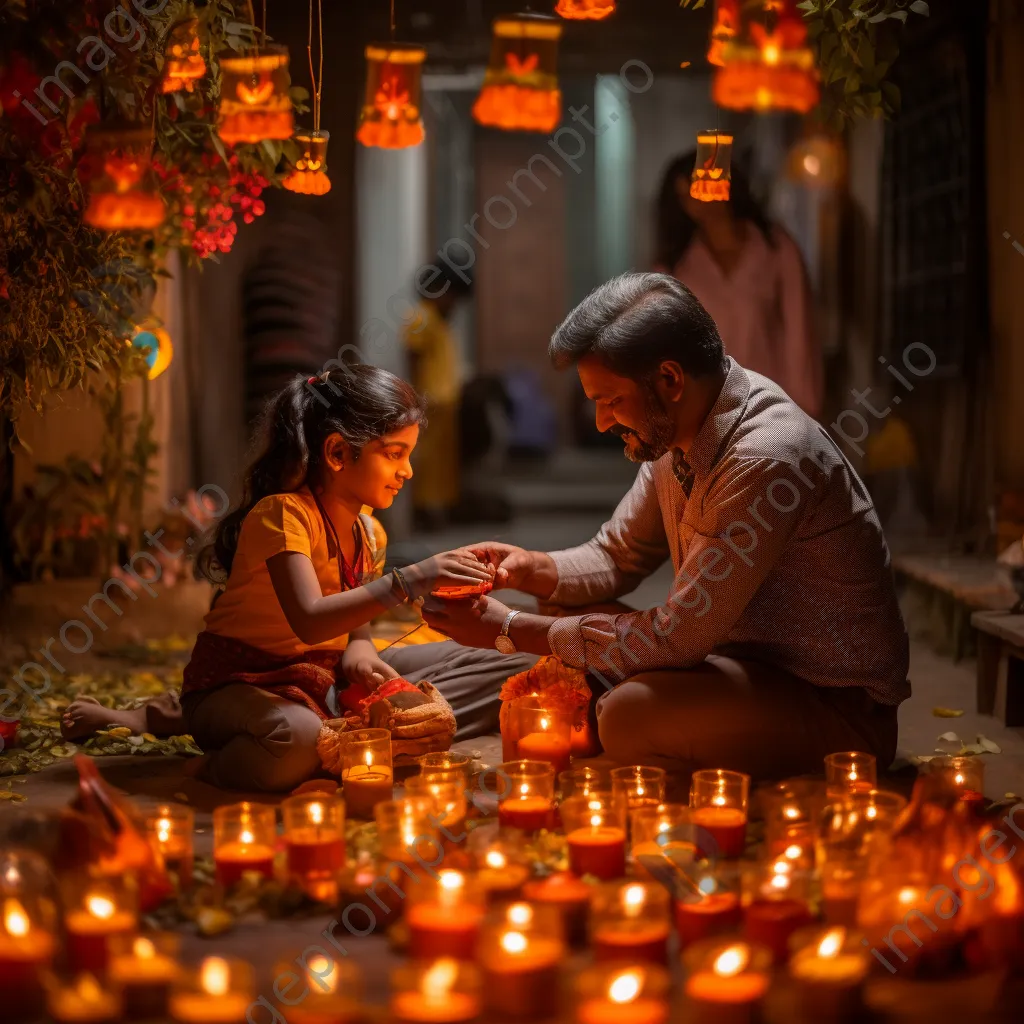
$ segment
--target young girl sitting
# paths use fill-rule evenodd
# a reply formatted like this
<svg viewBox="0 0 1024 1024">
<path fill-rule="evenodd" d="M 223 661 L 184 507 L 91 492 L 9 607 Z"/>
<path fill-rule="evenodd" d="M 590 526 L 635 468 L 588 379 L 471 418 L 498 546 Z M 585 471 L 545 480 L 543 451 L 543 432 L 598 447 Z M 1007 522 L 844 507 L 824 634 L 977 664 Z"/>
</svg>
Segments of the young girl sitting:
<svg viewBox="0 0 1024 1024">
<path fill-rule="evenodd" d="M 246 474 L 242 504 L 219 523 L 213 544 L 198 556 L 202 572 L 225 587 L 214 602 L 185 671 L 181 699 L 182 726 L 207 754 L 200 773 L 204 780 L 225 789 L 282 791 L 294 788 L 321 769 L 316 744 L 322 721 L 338 714 L 337 692 L 353 684 L 365 692 L 400 674 L 376 653 L 367 623 L 397 602 L 418 598 L 441 586 L 467 586 L 491 579 L 494 571 L 467 552 L 446 552 L 384 577 L 385 536 L 377 520 L 360 512 L 362 507 L 387 508 L 413 473 L 409 460 L 425 422 L 423 402 L 410 385 L 376 366 L 356 365 L 296 380 L 272 400 L 263 419 L 264 450 Z M 424 644 L 403 659 L 407 678 L 428 678 L 451 702 L 458 716 L 461 707 L 475 714 L 471 728 L 478 732 L 496 726 L 500 683 L 536 660 L 443 644 Z M 388 658 L 402 665 L 402 651 Z"/>
</svg>

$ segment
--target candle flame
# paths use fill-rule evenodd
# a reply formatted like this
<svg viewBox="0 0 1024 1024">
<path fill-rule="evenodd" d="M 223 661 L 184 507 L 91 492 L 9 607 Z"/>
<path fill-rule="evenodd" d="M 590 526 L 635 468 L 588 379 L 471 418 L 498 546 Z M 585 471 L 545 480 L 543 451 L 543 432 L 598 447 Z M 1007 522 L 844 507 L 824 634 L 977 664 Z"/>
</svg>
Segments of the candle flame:
<svg viewBox="0 0 1024 1024">
<path fill-rule="evenodd" d="M 520 932 L 511 931 L 503 934 L 500 941 L 502 948 L 507 952 L 513 954 L 521 954 L 527 949 L 527 938 Z"/>
<path fill-rule="evenodd" d="M 86 973 L 79 976 L 76 985 L 77 993 L 82 1000 L 87 1003 L 95 1003 L 101 1000 L 103 994 L 100 986 L 95 978 L 92 974 Z"/>
<path fill-rule="evenodd" d="M 30 924 L 27 914 L 19 901 L 13 898 L 7 898 L 4 902 L 4 926 L 8 934 L 14 937 L 24 937 L 29 932 Z"/>
<path fill-rule="evenodd" d="M 373 756 L 372 751 L 368 750 L 364 754 L 364 761 L 367 767 L 373 766 Z"/>
<path fill-rule="evenodd" d="M 485 857 L 485 862 L 488 867 L 498 869 L 505 867 L 507 863 L 507 859 L 501 851 L 497 850 L 489 850 Z"/>
<path fill-rule="evenodd" d="M 963 774 L 958 772 L 955 776 L 954 780 L 957 785 L 963 785 L 964 782 L 964 778 Z"/>
<path fill-rule="evenodd" d="M 311 985 L 315 979 L 322 991 L 332 993 L 336 991 L 338 983 L 336 963 L 325 956 L 318 954 L 311 958 L 307 965 L 307 973 Z"/>
<path fill-rule="evenodd" d="M 667 821 L 664 821 L 659 824 L 658 830 L 660 834 L 661 833 L 667 832 L 672 828 L 671 823 Z"/>
<path fill-rule="evenodd" d="M 540 726 L 541 730 L 547 730 L 550 728 L 550 724 L 549 720 L 545 717 L 540 719 Z"/>
<path fill-rule="evenodd" d="M 838 955 L 842 948 L 845 937 L 845 929 L 841 928 L 833 928 L 822 939 L 818 947 L 818 956 L 830 959 L 834 958 Z"/>
<path fill-rule="evenodd" d="M 796 860 L 800 858 L 803 852 L 801 845 L 793 844 L 786 848 L 784 853 L 785 857 L 791 860 Z"/>
<path fill-rule="evenodd" d="M 88 895 L 85 901 L 87 911 L 93 916 L 105 920 L 110 919 L 115 913 L 116 907 L 113 901 L 106 897 L 95 895 Z"/>
<path fill-rule="evenodd" d="M 528 795 L 530 791 L 530 787 L 529 783 L 521 783 L 519 788 L 521 795 Z"/>
<path fill-rule="evenodd" d="M 213 996 L 223 996 L 228 992 L 230 978 L 228 962 L 221 957 L 209 957 L 203 960 L 200 970 L 200 985 L 207 994 Z"/>
<path fill-rule="evenodd" d="M 153 959 L 156 954 L 156 949 L 152 941 L 144 937 L 137 937 L 132 945 L 133 953 L 137 958 L 146 960 Z"/>
<path fill-rule="evenodd" d="M 171 828 L 171 821 L 166 818 L 162 818 L 157 821 L 157 836 L 160 843 L 165 843 L 169 840 Z"/>
<path fill-rule="evenodd" d="M 315 825 L 319 825 L 323 823 L 324 817 L 324 810 L 322 805 L 318 802 L 309 805 L 308 810 L 308 814 L 311 822 Z"/>
<path fill-rule="evenodd" d="M 642 884 L 631 884 L 626 886 L 622 893 L 622 900 L 624 908 L 629 915 L 634 915 L 638 914 L 644 905 L 646 900 L 646 890 Z"/>
<path fill-rule="evenodd" d="M 601 810 L 602 804 L 599 799 L 592 799 L 588 801 L 588 809 L 593 810 Z"/>
<path fill-rule="evenodd" d="M 858 779 L 858 775 L 857 771 L 856 766 L 852 766 L 848 774 L 849 781 L 853 782 Z"/>
<path fill-rule="evenodd" d="M 748 947 L 741 945 L 727 947 L 713 962 L 713 973 L 723 977 L 732 977 L 743 971 L 749 962 L 750 956 Z"/>
<path fill-rule="evenodd" d="M 780 48 L 775 44 L 767 44 L 762 51 L 762 55 L 765 63 L 769 65 L 777 65 L 780 59 Z"/>
<path fill-rule="evenodd" d="M 613 979 L 608 989 L 608 997 L 611 1002 L 619 1004 L 631 1003 L 637 998 L 641 991 L 643 979 L 643 972 L 633 969 L 619 974 Z"/>
<path fill-rule="evenodd" d="M 602 816 L 599 814 L 593 814 L 590 819 L 590 823 L 592 827 L 600 827 L 602 823 Z"/>
<path fill-rule="evenodd" d="M 912 887 L 905 887 L 901 889 L 898 898 L 900 903 L 905 904 L 909 904 L 913 902 L 917 896 L 917 890 Z"/>
<path fill-rule="evenodd" d="M 875 805 L 871 805 L 866 808 L 865 815 L 868 819 L 873 820 L 877 817 L 877 809 Z"/>
<path fill-rule="evenodd" d="M 796 806 L 788 805 L 784 810 L 784 816 L 792 820 L 798 818 L 800 815 L 800 810 Z"/>
<path fill-rule="evenodd" d="M 517 903 L 512 905 L 508 908 L 507 917 L 509 923 L 521 927 L 527 926 L 532 922 L 533 916 L 533 911 L 531 906 L 526 903 Z"/>
<path fill-rule="evenodd" d="M 451 958 L 442 958 L 434 963 L 425 973 L 422 980 L 421 989 L 427 1001 L 436 1001 L 443 1000 L 448 994 L 454 985 L 458 975 L 458 962 Z"/>
<path fill-rule="evenodd" d="M 645 793 L 645 789 L 642 783 L 637 782 L 636 789 L 635 791 L 637 796 L 643 796 Z"/>
<path fill-rule="evenodd" d="M 720 793 L 712 799 L 712 804 L 720 807 L 726 805 L 726 797 Z"/>
<path fill-rule="evenodd" d="M 462 888 L 465 883 L 464 877 L 460 872 L 452 870 L 445 870 L 440 872 L 439 878 L 439 882 L 442 888 L 450 892 L 453 892 Z"/>
<path fill-rule="evenodd" d="M 252 832 L 246 829 L 241 832 L 239 838 L 241 843 L 246 844 L 252 844 L 254 841 L 254 836 Z"/>
</svg>

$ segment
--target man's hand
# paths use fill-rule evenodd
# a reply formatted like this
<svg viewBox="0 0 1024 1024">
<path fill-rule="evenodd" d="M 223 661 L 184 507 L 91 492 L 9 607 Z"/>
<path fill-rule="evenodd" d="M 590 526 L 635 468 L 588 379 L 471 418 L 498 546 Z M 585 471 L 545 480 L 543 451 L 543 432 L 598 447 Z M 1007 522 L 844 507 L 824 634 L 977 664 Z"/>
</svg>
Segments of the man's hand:
<svg viewBox="0 0 1024 1024">
<path fill-rule="evenodd" d="M 428 597 L 423 606 L 422 613 L 428 624 L 464 646 L 482 648 L 492 648 L 510 609 L 494 599 L 486 596 L 470 600 L 448 601 Z"/>
<path fill-rule="evenodd" d="M 355 640 L 350 642 L 343 655 L 342 666 L 344 676 L 349 682 L 363 684 L 372 690 L 390 679 L 399 678 L 399 673 L 380 659 L 372 643 L 361 640 Z"/>
<path fill-rule="evenodd" d="M 468 551 L 480 561 L 495 566 L 494 587 L 514 589 L 545 599 L 549 599 L 558 582 L 557 568 L 551 556 L 542 552 L 532 552 L 516 546 L 494 541 L 486 541 L 466 546 L 463 550 Z"/>
</svg>

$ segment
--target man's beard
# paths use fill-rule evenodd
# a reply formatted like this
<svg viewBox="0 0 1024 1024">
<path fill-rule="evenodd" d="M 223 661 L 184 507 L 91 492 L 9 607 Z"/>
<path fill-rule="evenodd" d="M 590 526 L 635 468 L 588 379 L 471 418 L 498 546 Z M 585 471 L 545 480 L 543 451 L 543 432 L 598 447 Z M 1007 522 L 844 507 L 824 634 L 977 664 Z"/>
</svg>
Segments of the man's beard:
<svg viewBox="0 0 1024 1024">
<path fill-rule="evenodd" d="M 645 413 L 642 433 L 619 426 L 611 428 L 612 432 L 624 440 L 628 438 L 632 439 L 632 444 L 626 443 L 624 453 L 629 460 L 639 463 L 656 461 L 669 451 L 675 431 L 674 423 L 661 405 L 656 395 L 649 392 L 644 397 Z"/>
</svg>

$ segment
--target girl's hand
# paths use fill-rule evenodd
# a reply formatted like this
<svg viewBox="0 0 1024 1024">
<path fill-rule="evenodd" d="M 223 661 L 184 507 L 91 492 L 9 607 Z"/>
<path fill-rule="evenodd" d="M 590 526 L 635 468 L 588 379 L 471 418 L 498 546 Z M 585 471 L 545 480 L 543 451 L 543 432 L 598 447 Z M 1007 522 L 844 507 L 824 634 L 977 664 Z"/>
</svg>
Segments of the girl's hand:
<svg viewBox="0 0 1024 1024">
<path fill-rule="evenodd" d="M 484 582 L 492 582 L 494 575 L 493 566 L 483 563 L 466 550 L 439 553 L 400 571 L 414 599 L 426 596 L 433 590 L 443 586 L 474 586 Z"/>
<path fill-rule="evenodd" d="M 343 671 L 346 679 L 351 683 L 361 684 L 372 690 L 391 679 L 399 678 L 399 673 L 380 659 L 376 654 L 358 654 L 350 660 L 343 661 Z"/>
</svg>

